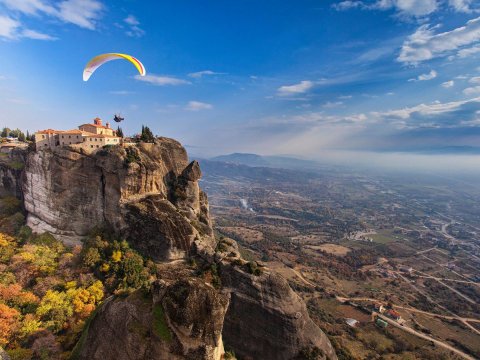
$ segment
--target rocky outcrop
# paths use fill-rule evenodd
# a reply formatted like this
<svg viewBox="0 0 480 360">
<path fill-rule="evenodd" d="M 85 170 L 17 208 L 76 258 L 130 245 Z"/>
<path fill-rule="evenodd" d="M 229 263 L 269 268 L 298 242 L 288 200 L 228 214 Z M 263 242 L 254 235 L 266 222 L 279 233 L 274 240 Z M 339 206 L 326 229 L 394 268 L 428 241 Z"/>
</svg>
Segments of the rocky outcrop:
<svg viewBox="0 0 480 360">
<path fill-rule="evenodd" d="M 134 244 L 140 252 L 157 260 L 178 259 L 187 255 L 194 240 L 210 236 L 212 232 L 206 197 L 198 188 L 198 179 L 201 174 L 197 162 L 189 164 L 185 149 L 175 139 L 159 138 L 155 144 L 142 143 L 128 148 L 114 147 L 99 150 L 93 153 L 86 153 L 79 148 L 69 147 L 31 152 L 27 155 L 23 186 L 25 207 L 28 213 L 27 223 L 36 232 L 48 231 L 67 243 L 76 243 L 94 227 L 108 227 Z"/>
<path fill-rule="evenodd" d="M 263 267 L 257 275 L 250 274 L 247 267 L 227 261 L 223 261 L 220 272 L 223 285 L 230 294 L 230 304 L 225 319 L 223 337 L 226 344 L 242 359 L 257 359 L 288 360 L 297 358 L 303 351 L 318 348 L 324 354 L 323 358 L 336 359 L 335 351 L 326 336 L 310 318 L 304 301 L 294 292 L 284 278 Z"/>
<path fill-rule="evenodd" d="M 159 195 L 151 195 L 143 199 L 126 205 L 127 210 L 126 215 L 129 242 L 139 251 L 155 260 L 176 259 L 184 258 L 185 256 L 190 254 L 191 245 L 196 238 L 198 238 L 198 233 L 185 216 L 183 216 L 173 204 Z"/>
<path fill-rule="evenodd" d="M 124 299 L 118 298 L 110 298 L 101 307 L 85 332 L 74 353 L 73 359 L 84 360 L 138 360 L 150 359 L 167 360 L 185 359 L 194 360 L 220 360 L 223 353 L 222 331 L 223 321 L 228 302 L 227 297 L 220 294 L 210 286 L 197 279 L 188 279 L 168 284 L 162 281 L 155 283 L 150 294 L 138 291 Z"/>
<path fill-rule="evenodd" d="M 4 349 L 0 347 L 0 360 L 11 360 L 11 359 Z"/>
<path fill-rule="evenodd" d="M 23 174 L 25 163 L 25 159 L 27 152 L 26 150 L 18 149 L 14 149 L 7 154 L 5 153 L 1 154 L 0 159 L 0 187 L 3 191 L 16 197 L 22 200 L 23 196 L 22 186 Z"/>
</svg>

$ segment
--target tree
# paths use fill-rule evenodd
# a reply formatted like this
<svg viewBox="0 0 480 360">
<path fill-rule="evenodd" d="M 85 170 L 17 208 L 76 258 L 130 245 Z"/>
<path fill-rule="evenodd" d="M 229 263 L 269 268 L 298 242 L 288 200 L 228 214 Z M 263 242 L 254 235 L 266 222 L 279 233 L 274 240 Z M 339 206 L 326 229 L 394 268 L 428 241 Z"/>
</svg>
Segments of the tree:
<svg viewBox="0 0 480 360">
<path fill-rule="evenodd" d="M 144 142 L 148 142 L 152 143 L 155 141 L 155 137 L 151 131 L 148 126 L 146 126 L 142 125 L 142 130 L 140 138 L 140 140 Z"/>
<path fill-rule="evenodd" d="M 101 256 L 99 251 L 97 248 L 91 247 L 86 252 L 83 258 L 83 264 L 88 267 L 94 267 L 101 260 Z"/>
<path fill-rule="evenodd" d="M 124 134 L 122 129 L 119 125 L 116 132 L 116 133 L 118 137 L 123 138 L 124 138 Z"/>
<path fill-rule="evenodd" d="M 1 137 L 8 137 L 11 131 L 9 128 L 5 127 L 2 130 L 1 135 L 0 133 Z"/>
<path fill-rule="evenodd" d="M 9 339 L 13 332 L 14 332 L 18 317 L 21 315 L 16 309 L 8 307 L 7 305 L 0 303 L 0 344 L 3 346 L 9 342 Z"/>
<path fill-rule="evenodd" d="M 121 263 L 121 268 L 119 276 L 123 278 L 125 288 L 139 288 L 145 285 L 148 281 L 148 275 L 144 267 L 143 258 L 135 252 L 130 251 L 125 253 L 124 257 Z"/>
<path fill-rule="evenodd" d="M 48 290 L 44 297 L 43 297 L 39 306 L 36 311 L 36 314 L 42 318 L 47 326 L 55 332 L 62 330 L 65 324 L 73 314 L 73 307 L 67 293 L 52 290 Z"/>
</svg>

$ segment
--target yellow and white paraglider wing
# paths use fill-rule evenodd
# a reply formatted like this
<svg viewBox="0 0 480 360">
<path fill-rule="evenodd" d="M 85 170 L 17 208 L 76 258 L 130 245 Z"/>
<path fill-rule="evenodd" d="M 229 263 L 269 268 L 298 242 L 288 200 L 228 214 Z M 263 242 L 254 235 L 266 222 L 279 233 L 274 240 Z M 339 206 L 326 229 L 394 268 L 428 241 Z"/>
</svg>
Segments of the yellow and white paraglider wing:
<svg viewBox="0 0 480 360">
<path fill-rule="evenodd" d="M 145 68 L 139 60 L 132 56 L 126 54 L 114 53 L 106 53 L 108 54 L 103 54 L 96 56 L 89 61 L 84 69 L 83 74 L 83 80 L 87 81 L 96 70 L 98 68 L 107 62 L 114 60 L 118 60 L 122 59 L 130 61 L 137 69 L 141 76 L 145 76 L 146 73 Z"/>
</svg>

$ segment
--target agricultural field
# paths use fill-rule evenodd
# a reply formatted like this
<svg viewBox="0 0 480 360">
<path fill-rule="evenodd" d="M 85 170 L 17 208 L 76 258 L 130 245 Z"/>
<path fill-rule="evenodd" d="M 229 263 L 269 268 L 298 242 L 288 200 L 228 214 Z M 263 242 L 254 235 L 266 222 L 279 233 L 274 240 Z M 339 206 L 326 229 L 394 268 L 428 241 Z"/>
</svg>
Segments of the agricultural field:
<svg viewBox="0 0 480 360">
<path fill-rule="evenodd" d="M 310 173 L 302 177 L 281 176 L 281 169 L 272 170 L 267 183 L 254 173 L 256 168 L 252 168 L 241 184 L 232 176 L 208 167 L 203 181 L 209 192 L 212 209 L 219 234 L 235 238 L 251 258 L 264 263 L 286 278 L 294 289 L 307 301 L 313 314 L 319 313 L 319 322 L 334 344 L 346 351 L 339 358 L 367 359 L 381 352 L 383 359 L 431 359 L 480 358 L 480 240 L 477 236 L 475 211 L 480 210 L 476 204 L 467 212 L 462 212 L 462 202 L 472 194 L 456 190 L 455 186 L 426 178 L 404 179 L 360 173 Z M 387 330 L 375 327 L 373 306 L 377 302 L 400 313 L 399 320 L 391 320 Z M 344 323 L 346 318 L 352 318 L 360 322 L 354 330 Z M 255 212 L 245 209 L 237 199 L 244 199 Z M 214 177 L 209 176 L 209 169 L 215 173 Z M 224 176 L 229 179 L 218 182 Z"/>
</svg>

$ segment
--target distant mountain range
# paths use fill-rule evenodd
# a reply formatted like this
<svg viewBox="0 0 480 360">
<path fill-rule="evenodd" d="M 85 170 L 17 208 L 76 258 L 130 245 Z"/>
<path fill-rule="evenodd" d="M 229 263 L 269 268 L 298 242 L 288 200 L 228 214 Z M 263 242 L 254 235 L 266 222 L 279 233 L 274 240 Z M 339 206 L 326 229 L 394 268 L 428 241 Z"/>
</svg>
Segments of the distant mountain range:
<svg viewBox="0 0 480 360">
<path fill-rule="evenodd" d="M 245 165 L 253 167 L 270 167 L 292 169 L 310 169 L 318 167 L 318 163 L 314 161 L 285 156 L 265 156 L 247 153 L 231 153 L 233 154 L 217 156 L 209 159 L 211 161 L 216 161 L 241 165 Z"/>
<path fill-rule="evenodd" d="M 414 152 L 425 154 L 480 154 L 480 147 L 468 146 L 446 146 L 442 147 L 439 147 L 415 150 Z"/>
</svg>

